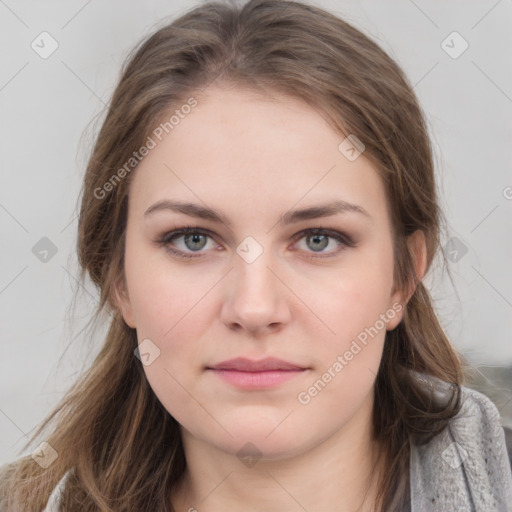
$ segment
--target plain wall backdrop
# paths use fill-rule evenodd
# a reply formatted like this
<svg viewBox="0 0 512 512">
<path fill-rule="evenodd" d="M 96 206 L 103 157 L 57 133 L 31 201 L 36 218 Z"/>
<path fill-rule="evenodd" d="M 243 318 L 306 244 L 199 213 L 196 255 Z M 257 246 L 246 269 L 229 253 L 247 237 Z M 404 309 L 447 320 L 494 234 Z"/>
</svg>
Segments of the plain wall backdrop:
<svg viewBox="0 0 512 512">
<path fill-rule="evenodd" d="M 69 309 L 77 285 L 76 244 L 76 206 L 87 158 L 105 108 L 117 83 L 122 62 L 134 45 L 157 28 L 197 4 L 193 1 L 77 0 L 30 1 L 0 0 L 0 159 L 0 215 L 1 237 L 0 278 L 1 349 L 0 368 L 0 464 L 15 458 L 28 436 L 92 359 L 102 340 L 102 328 L 91 335 L 81 331 L 93 309 L 96 293 L 91 287 L 81 291 L 75 309 Z M 312 3 L 340 15 L 377 41 L 404 68 L 425 110 L 435 149 L 436 166 L 450 231 L 443 243 L 455 286 L 440 272 L 428 278 L 442 323 L 455 345 L 475 364 L 511 366 L 512 260 L 512 66 L 512 3 L 508 0 L 471 1 L 379 0 L 353 1 L 319 0 Z"/>
</svg>

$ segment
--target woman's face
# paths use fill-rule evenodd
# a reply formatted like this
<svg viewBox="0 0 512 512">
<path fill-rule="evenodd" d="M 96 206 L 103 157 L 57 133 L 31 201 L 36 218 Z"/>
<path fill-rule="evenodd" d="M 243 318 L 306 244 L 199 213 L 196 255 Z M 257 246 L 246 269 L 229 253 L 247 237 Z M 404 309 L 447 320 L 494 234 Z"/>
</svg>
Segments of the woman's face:
<svg viewBox="0 0 512 512">
<path fill-rule="evenodd" d="M 120 305 L 126 322 L 137 331 L 145 371 L 151 387 L 167 411 L 181 424 L 184 437 L 235 455 L 251 449 L 269 459 L 298 455 L 347 429 L 368 425 L 373 399 L 373 387 L 380 362 L 386 331 L 397 326 L 402 316 L 402 297 L 393 290 L 393 257 L 392 234 L 383 183 L 371 163 L 351 147 L 316 111 L 298 100 L 278 95 L 272 101 L 240 89 L 208 89 L 188 115 L 182 116 L 165 137 L 152 136 L 155 146 L 139 164 L 130 187 L 125 260 L 126 287 L 120 291 Z M 254 372 L 211 369 L 232 358 L 285 360 L 301 370 Z M 188 226 L 196 234 L 171 234 Z M 323 229 L 317 235 L 306 230 Z"/>
</svg>

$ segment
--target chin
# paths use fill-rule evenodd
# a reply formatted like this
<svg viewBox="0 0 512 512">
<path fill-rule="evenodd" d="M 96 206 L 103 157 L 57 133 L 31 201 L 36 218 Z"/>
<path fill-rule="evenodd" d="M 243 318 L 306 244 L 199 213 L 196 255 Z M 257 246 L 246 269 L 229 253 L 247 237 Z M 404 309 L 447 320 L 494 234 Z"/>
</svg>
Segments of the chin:
<svg viewBox="0 0 512 512">
<path fill-rule="evenodd" d="M 275 427 L 279 423 L 274 422 L 257 426 L 248 422 L 239 424 L 237 428 L 228 428 L 233 437 L 226 434 L 222 440 L 211 440 L 212 444 L 217 444 L 218 448 L 240 458 L 246 455 L 269 460 L 276 460 L 289 458 L 299 454 L 307 449 L 307 444 L 315 445 L 315 439 L 309 441 L 298 436 L 302 434 L 296 425 L 290 425 L 287 429 L 282 426 Z"/>
</svg>

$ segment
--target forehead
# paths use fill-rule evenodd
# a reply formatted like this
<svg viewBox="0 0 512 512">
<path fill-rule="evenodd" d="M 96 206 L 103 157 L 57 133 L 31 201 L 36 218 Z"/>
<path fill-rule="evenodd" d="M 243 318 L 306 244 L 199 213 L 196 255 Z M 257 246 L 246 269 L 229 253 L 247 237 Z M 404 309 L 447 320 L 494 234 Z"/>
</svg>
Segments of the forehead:
<svg viewBox="0 0 512 512">
<path fill-rule="evenodd" d="M 132 204 L 141 208 L 149 206 L 151 202 L 168 198 L 202 201 L 220 208 L 228 204 L 254 211 L 259 209 L 263 213 L 271 208 L 287 209 L 299 202 L 305 207 L 320 201 L 340 199 L 361 204 L 368 210 L 377 210 L 385 204 L 384 188 L 377 170 L 363 155 L 351 162 L 339 148 L 345 136 L 337 132 L 315 109 L 297 98 L 278 94 L 266 97 L 259 92 L 229 88 L 213 88 L 195 97 L 198 104 L 159 140 L 155 140 L 155 146 L 137 167 L 131 188 Z"/>
</svg>

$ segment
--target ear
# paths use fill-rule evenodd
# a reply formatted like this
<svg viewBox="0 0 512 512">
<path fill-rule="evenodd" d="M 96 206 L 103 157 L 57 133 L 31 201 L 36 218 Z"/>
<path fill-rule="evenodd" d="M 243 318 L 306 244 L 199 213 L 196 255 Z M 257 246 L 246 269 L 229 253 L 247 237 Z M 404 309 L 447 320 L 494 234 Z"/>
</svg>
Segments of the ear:
<svg viewBox="0 0 512 512">
<path fill-rule="evenodd" d="M 392 294 L 390 300 L 390 307 L 399 313 L 387 323 L 387 330 L 393 330 L 402 320 L 406 305 L 415 291 L 417 286 L 424 276 L 427 268 L 427 252 L 425 235 L 422 230 L 417 230 L 407 237 L 407 246 L 413 262 L 413 266 L 415 274 L 414 279 L 411 279 L 409 286 L 406 290 L 395 289 Z"/>
<path fill-rule="evenodd" d="M 135 317 L 130 299 L 126 282 L 124 275 L 117 279 L 113 287 L 113 300 L 116 306 L 121 313 L 127 325 L 132 328 L 136 328 Z"/>
</svg>

